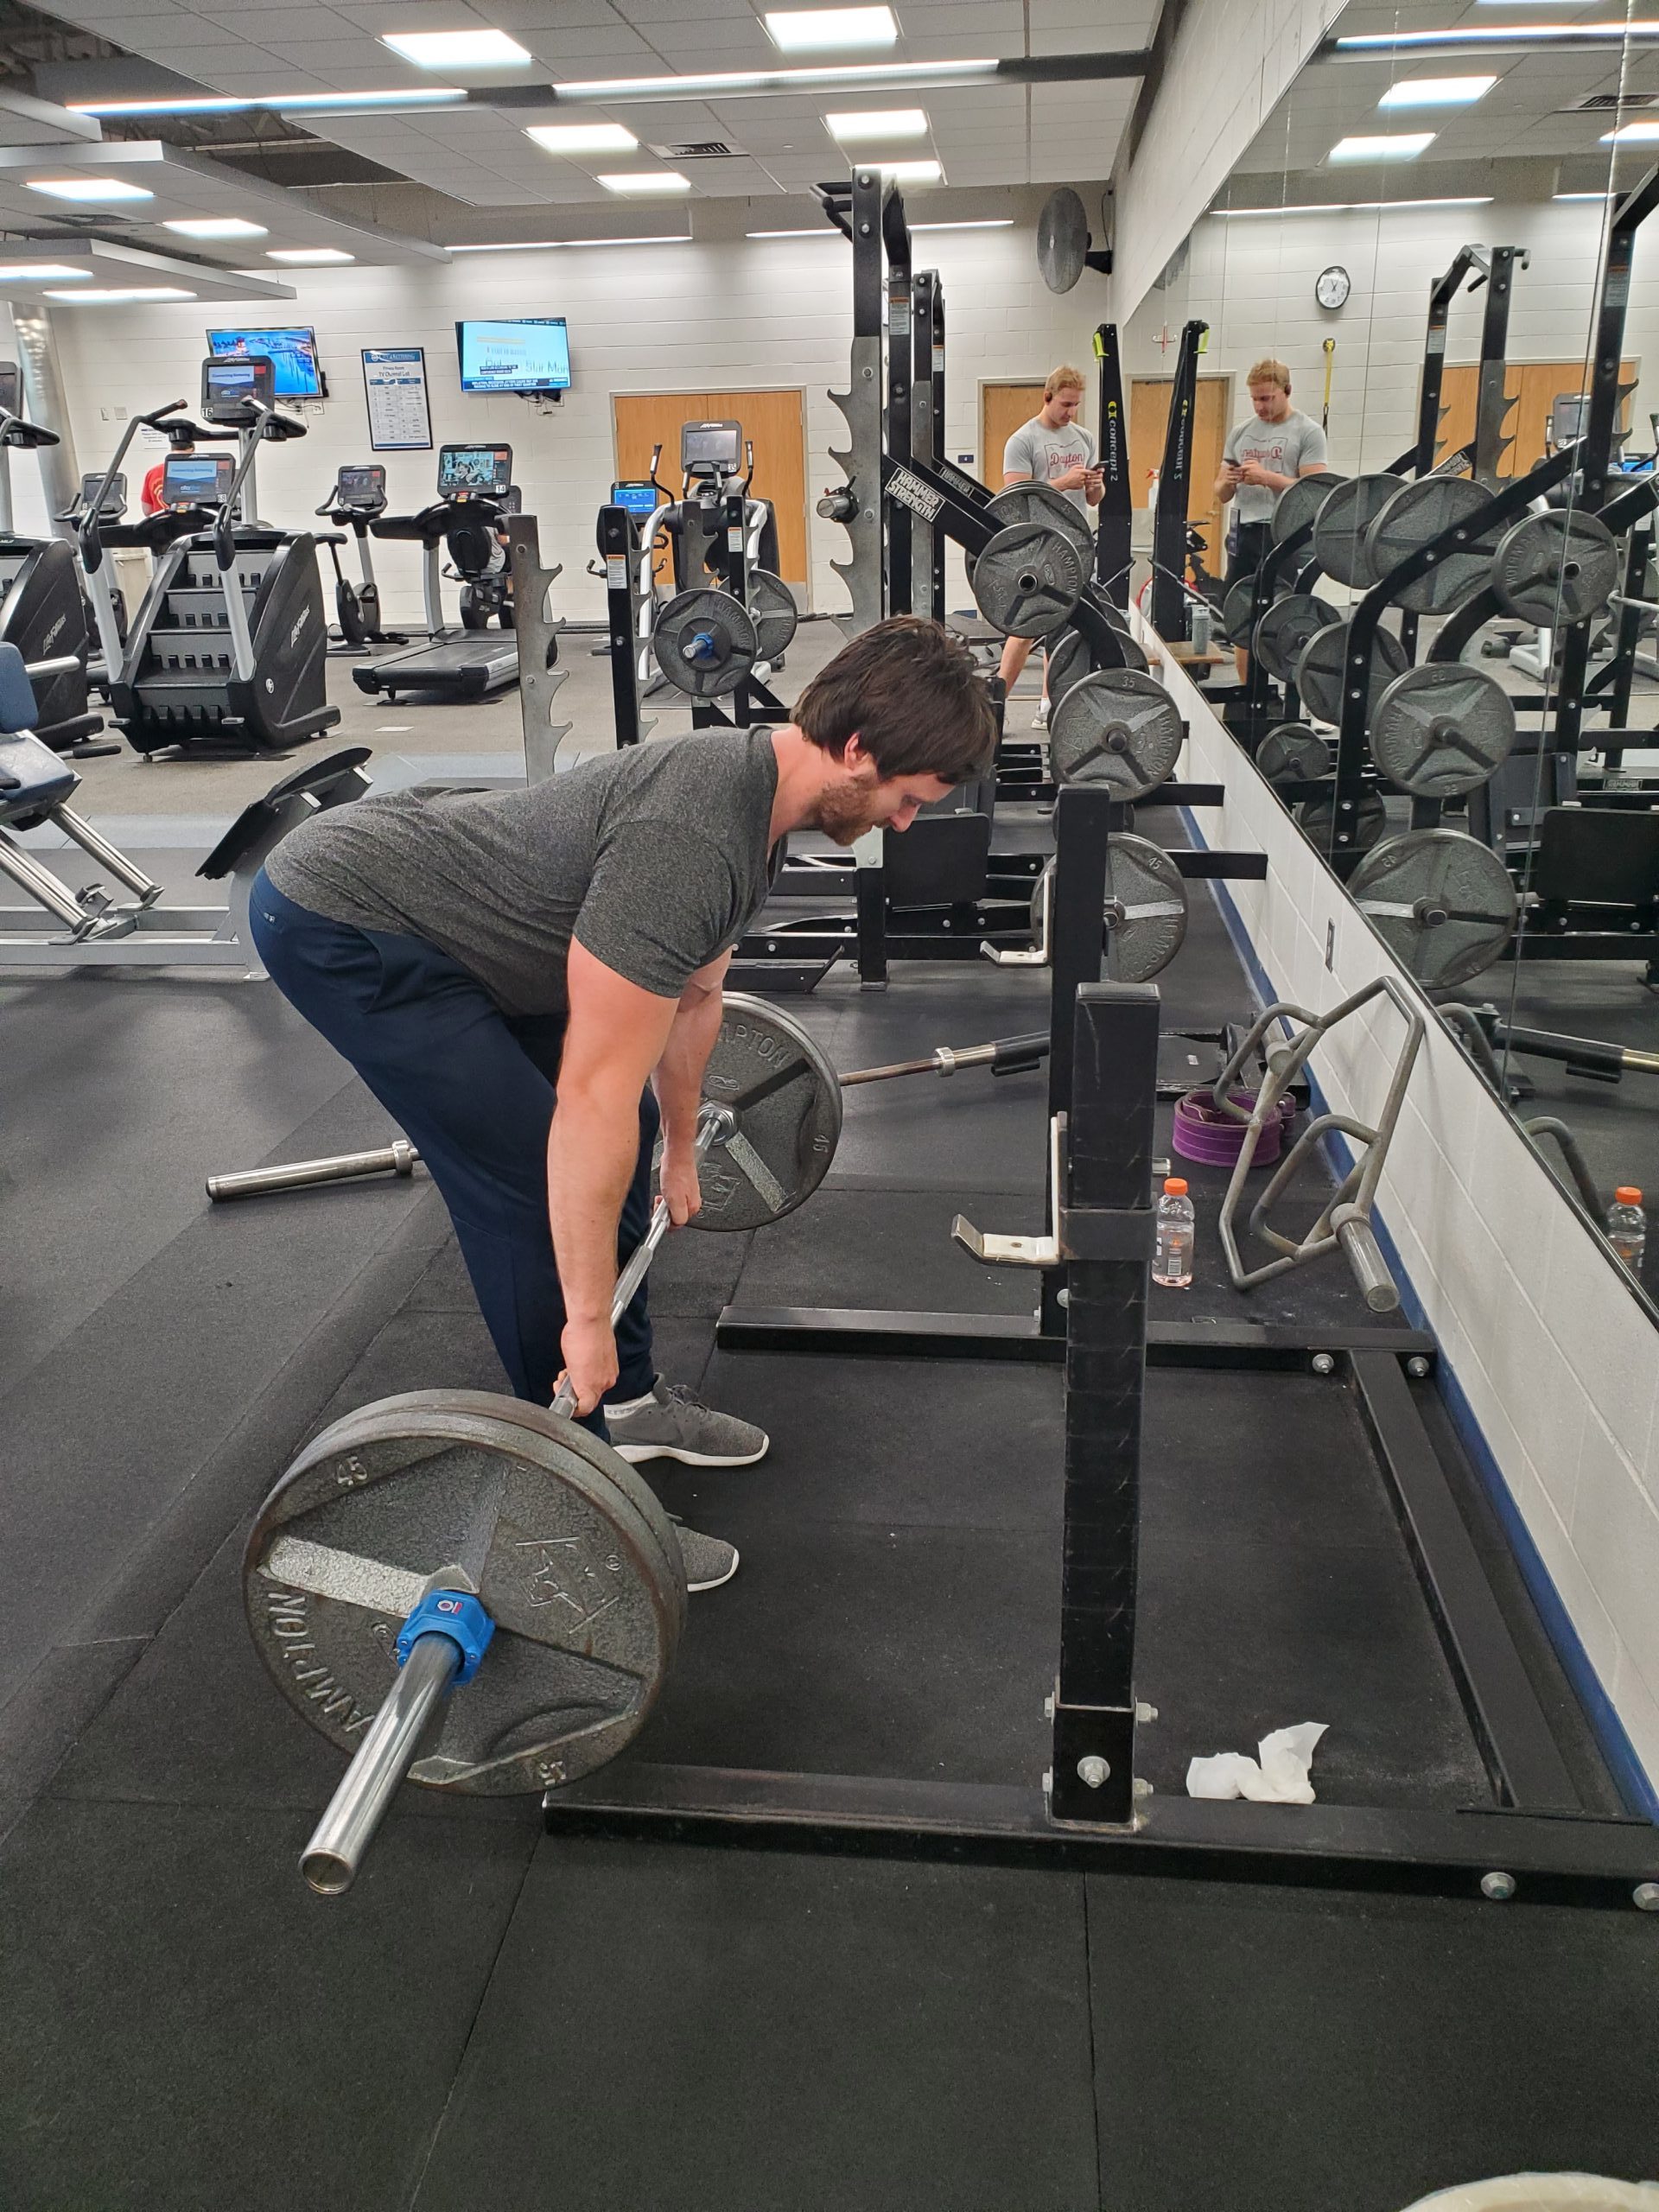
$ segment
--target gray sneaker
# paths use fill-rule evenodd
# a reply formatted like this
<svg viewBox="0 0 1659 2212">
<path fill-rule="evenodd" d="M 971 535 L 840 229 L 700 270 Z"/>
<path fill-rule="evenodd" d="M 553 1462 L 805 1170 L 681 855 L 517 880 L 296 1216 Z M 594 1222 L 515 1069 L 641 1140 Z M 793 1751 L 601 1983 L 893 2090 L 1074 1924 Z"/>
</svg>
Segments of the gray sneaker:
<svg viewBox="0 0 1659 2212">
<path fill-rule="evenodd" d="M 613 1448 L 631 1465 L 662 1456 L 696 1466 L 745 1466 L 757 1463 L 769 1450 L 769 1439 L 762 1429 L 705 1406 L 687 1386 L 665 1384 L 659 1376 L 654 1382 L 650 1400 L 626 1414 L 606 1408 L 606 1421 Z"/>
<path fill-rule="evenodd" d="M 675 1526 L 685 1571 L 688 1590 L 692 1592 L 705 1592 L 729 1581 L 736 1573 L 740 1554 L 729 1542 L 695 1531 L 676 1520 Z"/>
</svg>

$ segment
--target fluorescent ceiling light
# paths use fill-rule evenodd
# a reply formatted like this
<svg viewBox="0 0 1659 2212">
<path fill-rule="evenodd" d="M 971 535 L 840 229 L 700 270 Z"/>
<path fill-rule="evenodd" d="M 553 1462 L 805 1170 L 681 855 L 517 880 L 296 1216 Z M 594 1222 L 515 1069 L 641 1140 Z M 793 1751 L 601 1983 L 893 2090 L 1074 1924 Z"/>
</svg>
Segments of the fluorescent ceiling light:
<svg viewBox="0 0 1659 2212">
<path fill-rule="evenodd" d="M 350 252 L 331 245 L 269 250 L 265 257 L 282 264 L 297 266 L 316 266 L 336 265 L 353 263 L 357 257 Z"/>
<path fill-rule="evenodd" d="M 0 264 L 0 282 L 41 280 L 73 281 L 88 281 L 92 272 L 66 264 L 37 262 Z"/>
<path fill-rule="evenodd" d="M 1224 219 L 1333 213 L 1405 211 L 1433 207 L 1464 207 L 1492 204 L 1492 195 L 1406 199 L 1336 203 L 1309 203 L 1243 208 L 1217 208 L 1211 212 Z"/>
<path fill-rule="evenodd" d="M 92 175 L 59 178 L 43 178 L 27 181 L 27 189 L 69 202 L 105 202 L 149 200 L 155 196 L 149 190 L 119 180 Z"/>
<path fill-rule="evenodd" d="M 913 233 L 950 231 L 984 230 L 1013 226 L 1013 218 L 963 219 L 918 223 L 910 226 Z"/>
<path fill-rule="evenodd" d="M 268 235 L 268 227 L 238 217 L 167 219 L 162 226 L 183 236 L 200 239 L 248 238 Z"/>
<path fill-rule="evenodd" d="M 652 77 L 556 83 L 551 89 L 561 101 L 659 97 L 678 100 L 723 94 L 782 93 L 832 89 L 850 91 L 897 86 L 912 79 L 959 81 L 995 78 L 999 65 L 994 58 L 954 61 L 856 65 L 685 75 L 664 73 Z"/>
<path fill-rule="evenodd" d="M 823 118 L 827 129 L 840 143 L 849 144 L 875 141 L 925 137 L 929 128 L 926 112 L 919 108 L 828 113 Z"/>
<path fill-rule="evenodd" d="M 795 228 L 749 231 L 745 234 L 748 238 L 772 240 L 793 239 L 823 239 L 840 238 L 842 234 L 834 228 L 826 227 L 818 229 Z"/>
<path fill-rule="evenodd" d="M 426 68 L 467 68 L 524 66 L 533 60 L 530 52 L 499 29 L 482 29 L 428 33 L 381 34 L 379 41 L 416 66 Z"/>
<path fill-rule="evenodd" d="M 194 291 L 173 287 L 136 287 L 116 289 L 96 289 L 89 290 L 48 290 L 44 296 L 52 300 L 86 303 L 113 304 L 140 301 L 177 301 L 193 299 L 198 296 Z"/>
<path fill-rule="evenodd" d="M 1611 132 L 1601 134 L 1599 143 L 1607 144 L 1652 143 L 1659 139 L 1659 122 L 1638 122 L 1622 124 Z"/>
<path fill-rule="evenodd" d="M 452 254 L 467 254 L 551 251 L 591 247 L 612 247 L 666 245 L 693 242 L 690 232 L 658 235 L 533 241 L 518 241 L 452 245 L 446 250 Z"/>
<path fill-rule="evenodd" d="M 781 51 L 789 54 L 849 50 L 863 48 L 890 47 L 897 42 L 898 24 L 891 9 L 887 5 L 767 13 L 763 19 L 768 34 Z"/>
<path fill-rule="evenodd" d="M 1579 192 L 1556 192 L 1552 196 L 1554 200 L 1565 202 L 1583 202 L 1591 201 L 1604 202 L 1617 196 L 1611 190 L 1608 191 Z"/>
<path fill-rule="evenodd" d="M 941 163 L 937 160 L 910 160 L 877 164 L 882 175 L 899 182 L 926 183 L 941 181 L 943 174 Z"/>
<path fill-rule="evenodd" d="M 1388 32 L 1340 35 L 1333 41 L 1339 51 L 1374 51 L 1397 48 L 1446 47 L 1478 43 L 1518 43 L 1567 40 L 1621 41 L 1630 36 L 1641 37 L 1659 35 L 1659 22 L 1645 22 L 1481 27 L 1412 32 Z"/>
<path fill-rule="evenodd" d="M 671 194 L 690 190 L 690 181 L 677 171 L 598 174 L 597 180 L 604 188 L 614 193 L 636 195 Z"/>
<path fill-rule="evenodd" d="M 1416 158 L 1434 140 L 1435 132 L 1349 136 L 1338 141 L 1331 149 L 1327 158 L 1333 162 L 1383 162 Z"/>
<path fill-rule="evenodd" d="M 610 122 L 582 124 L 528 126 L 524 134 L 550 154 L 569 156 L 589 153 L 627 153 L 637 149 L 639 141 L 623 126 Z"/>
<path fill-rule="evenodd" d="M 257 97 L 203 96 L 69 103 L 69 112 L 100 117 L 245 112 L 262 109 L 271 112 L 295 110 L 348 110 L 361 107 L 430 105 L 466 99 L 465 90 L 454 87 L 409 87 L 386 90 L 267 94 Z"/>
<path fill-rule="evenodd" d="M 1481 99 L 1497 80 L 1496 75 L 1471 75 L 1466 76 L 1402 80 L 1389 88 L 1376 105 L 1382 109 L 1461 106 L 1472 104 Z"/>
</svg>

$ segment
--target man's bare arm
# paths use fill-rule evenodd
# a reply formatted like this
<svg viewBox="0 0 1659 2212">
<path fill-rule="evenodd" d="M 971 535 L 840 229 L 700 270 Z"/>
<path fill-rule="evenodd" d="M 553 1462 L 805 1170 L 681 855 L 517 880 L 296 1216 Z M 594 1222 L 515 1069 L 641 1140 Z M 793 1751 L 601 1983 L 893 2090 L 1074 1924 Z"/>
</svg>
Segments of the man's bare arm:
<svg viewBox="0 0 1659 2212">
<path fill-rule="evenodd" d="M 548 1200 L 551 1236 L 568 1316 L 563 1351 L 583 1413 L 589 1411 L 615 1380 L 616 1364 L 608 1309 L 617 1273 L 617 1232 L 621 1207 L 638 1160 L 639 1097 L 667 1043 L 680 1002 L 649 993 L 622 977 L 573 940 L 567 968 L 569 1013 L 548 1147 Z M 550 1395 L 556 1377 L 547 1377 Z"/>
<path fill-rule="evenodd" d="M 700 1206 L 694 1147 L 704 1072 L 719 1033 L 723 1011 L 722 986 L 732 956 L 729 950 L 692 976 L 680 1000 L 652 1080 L 663 1116 L 664 1143 L 660 1184 L 676 1227 L 693 1217 Z"/>
</svg>

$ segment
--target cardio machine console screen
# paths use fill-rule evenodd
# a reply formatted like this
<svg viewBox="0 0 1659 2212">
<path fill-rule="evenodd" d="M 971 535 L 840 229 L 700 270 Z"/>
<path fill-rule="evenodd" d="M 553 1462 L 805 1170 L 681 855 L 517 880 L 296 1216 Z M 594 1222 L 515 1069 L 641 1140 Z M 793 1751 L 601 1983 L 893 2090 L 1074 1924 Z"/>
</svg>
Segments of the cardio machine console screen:
<svg viewBox="0 0 1659 2212">
<path fill-rule="evenodd" d="M 202 366 L 201 408 L 209 421 L 224 422 L 261 404 L 269 404 L 275 397 L 275 372 L 270 358 L 251 355 L 231 360 L 207 359 Z"/>
<path fill-rule="evenodd" d="M 276 396 L 282 397 L 315 397 L 323 396 L 324 387 L 317 357 L 315 330 L 309 327 L 257 329 L 238 328 L 207 332 L 210 352 L 214 357 L 229 359 L 263 355 L 274 364 Z"/>
<path fill-rule="evenodd" d="M 341 507 L 382 511 L 386 504 L 385 470 L 382 465 L 357 465 L 341 467 L 338 472 L 335 490 L 335 499 Z"/>
<path fill-rule="evenodd" d="M 656 484 L 649 480 L 619 480 L 613 483 L 610 504 L 621 506 L 632 518 L 650 519 L 661 500 Z"/>
<path fill-rule="evenodd" d="M 500 497 L 512 485 L 512 450 L 509 445 L 446 445 L 441 448 L 436 486 L 439 498 L 452 499 L 461 496 Z"/>
<path fill-rule="evenodd" d="M 171 455 L 164 464 L 162 488 L 162 505 L 172 510 L 195 507 L 218 509 L 228 493 L 234 473 L 234 460 L 230 454 Z"/>
<path fill-rule="evenodd" d="M 690 474 L 736 474 L 741 467 L 742 431 L 741 423 L 733 421 L 687 423 L 683 426 L 681 447 L 681 470 Z"/>
<path fill-rule="evenodd" d="M 462 391 L 524 393 L 567 391 L 571 381 L 568 328 L 564 317 L 456 322 L 461 385 Z"/>
</svg>

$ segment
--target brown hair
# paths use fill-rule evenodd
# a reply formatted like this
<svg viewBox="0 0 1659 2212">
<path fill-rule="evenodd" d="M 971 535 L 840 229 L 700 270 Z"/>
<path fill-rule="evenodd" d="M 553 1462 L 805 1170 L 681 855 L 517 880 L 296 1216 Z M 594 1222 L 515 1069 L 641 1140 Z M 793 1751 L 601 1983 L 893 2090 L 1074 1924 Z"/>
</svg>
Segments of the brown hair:
<svg viewBox="0 0 1659 2212">
<path fill-rule="evenodd" d="M 1246 378 L 1247 388 L 1261 385 L 1274 385 L 1288 394 L 1291 389 L 1290 370 L 1284 361 L 1268 356 L 1255 363 L 1249 371 Z"/>
<path fill-rule="evenodd" d="M 878 623 L 851 641 L 807 684 L 794 709 L 792 720 L 811 742 L 838 757 L 855 734 L 870 754 L 882 779 L 928 773 L 956 785 L 988 772 L 995 748 L 995 718 L 989 695 L 968 647 L 938 623 L 913 616 L 897 616 Z"/>
<path fill-rule="evenodd" d="M 1064 364 L 1052 370 L 1046 381 L 1044 391 L 1045 400 L 1052 398 L 1060 391 L 1073 389 L 1082 391 L 1086 389 L 1085 378 L 1082 372 L 1071 365 Z"/>
</svg>

